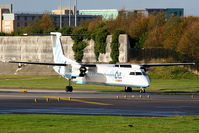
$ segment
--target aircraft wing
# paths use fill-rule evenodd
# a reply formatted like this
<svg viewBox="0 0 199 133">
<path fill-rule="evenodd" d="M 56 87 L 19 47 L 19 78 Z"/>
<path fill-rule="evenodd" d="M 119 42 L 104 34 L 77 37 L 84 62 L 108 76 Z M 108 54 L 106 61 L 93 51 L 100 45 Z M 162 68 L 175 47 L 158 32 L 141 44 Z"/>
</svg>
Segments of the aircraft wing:
<svg viewBox="0 0 199 133">
<path fill-rule="evenodd" d="M 59 63 L 51 63 L 37 62 L 30 62 L 16 61 L 8 61 L 8 63 L 16 63 L 27 64 L 40 65 L 56 66 L 66 66 L 71 64 Z M 96 67 L 96 64 L 78 64 L 84 67 Z"/>
<path fill-rule="evenodd" d="M 153 67 L 166 66 L 172 66 L 187 65 L 195 65 L 195 63 L 151 63 L 147 64 L 137 64 L 145 68 Z M 30 62 L 14 61 L 9 61 L 9 63 L 16 63 L 27 64 L 42 65 L 57 66 L 66 66 L 70 64 L 60 63 L 52 63 L 36 62 Z M 96 67 L 97 64 L 78 64 L 81 65 L 83 67 Z M 115 64 L 118 65 L 123 66 L 123 67 L 132 65 L 130 64 Z M 105 64 L 103 65 L 110 66 L 108 65 L 112 66 L 112 64 Z"/>
<path fill-rule="evenodd" d="M 96 67 L 96 64 L 80 64 L 81 66 L 86 67 Z"/>
<path fill-rule="evenodd" d="M 152 67 L 165 66 L 173 66 L 186 65 L 195 65 L 195 63 L 159 63 L 155 64 L 140 64 L 141 66 L 146 67 Z"/>
<path fill-rule="evenodd" d="M 69 64 L 59 63 L 44 63 L 40 62 L 42 63 L 38 62 L 28 62 L 14 61 L 9 61 L 9 63 L 15 63 L 28 64 L 40 65 L 44 65 L 55 66 L 66 66 Z"/>
</svg>

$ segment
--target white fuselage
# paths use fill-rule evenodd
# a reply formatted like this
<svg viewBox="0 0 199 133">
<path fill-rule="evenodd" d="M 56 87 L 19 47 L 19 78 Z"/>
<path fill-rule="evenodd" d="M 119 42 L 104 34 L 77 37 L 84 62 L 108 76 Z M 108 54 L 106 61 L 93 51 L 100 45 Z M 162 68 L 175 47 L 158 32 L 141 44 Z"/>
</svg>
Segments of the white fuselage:
<svg viewBox="0 0 199 133">
<path fill-rule="evenodd" d="M 145 88 L 149 86 L 150 82 L 148 77 L 140 65 L 132 64 L 128 65 L 116 64 L 103 64 L 85 65 L 85 66 L 65 57 L 63 53 L 63 51 L 61 43 L 61 33 L 55 33 L 51 32 L 52 36 L 51 38 L 53 43 L 53 48 L 54 62 L 56 63 L 63 64 L 65 65 L 58 65 L 53 67 L 55 71 L 64 77 L 76 83 L 81 84 L 95 84 L 112 85 L 130 87 L 134 87 Z M 81 70 L 79 69 L 83 69 L 83 71 Z"/>
<path fill-rule="evenodd" d="M 90 68 L 84 77 L 77 77 L 72 80 L 74 82 L 80 84 L 98 84 L 109 85 L 122 86 L 135 87 L 144 88 L 149 87 L 150 83 L 149 77 L 147 75 L 144 71 L 145 70 L 140 69 L 140 66 L 138 65 L 129 65 L 129 67 L 122 67 L 122 65 L 113 65 L 99 64 L 94 68 Z"/>
</svg>

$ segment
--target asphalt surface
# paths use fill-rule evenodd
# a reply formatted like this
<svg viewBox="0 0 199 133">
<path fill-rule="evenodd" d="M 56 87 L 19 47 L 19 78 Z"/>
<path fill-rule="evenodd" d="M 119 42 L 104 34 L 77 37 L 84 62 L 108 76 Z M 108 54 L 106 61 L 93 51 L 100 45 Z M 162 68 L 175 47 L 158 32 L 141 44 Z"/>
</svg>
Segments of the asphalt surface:
<svg viewBox="0 0 199 133">
<path fill-rule="evenodd" d="M 195 95 L 194 97 L 190 95 L 160 95 L 153 93 L 148 93 L 142 94 L 135 92 L 131 93 L 119 92 L 106 92 L 84 91 L 75 91 L 71 93 L 67 93 L 62 90 L 32 90 L 26 90 L 29 92 L 21 92 L 24 90 L 14 89 L 0 89 L 0 114 L 26 113 L 51 114 L 62 114 L 100 115 L 111 115 L 134 116 L 166 116 L 189 115 L 199 115 L 199 95 Z"/>
</svg>

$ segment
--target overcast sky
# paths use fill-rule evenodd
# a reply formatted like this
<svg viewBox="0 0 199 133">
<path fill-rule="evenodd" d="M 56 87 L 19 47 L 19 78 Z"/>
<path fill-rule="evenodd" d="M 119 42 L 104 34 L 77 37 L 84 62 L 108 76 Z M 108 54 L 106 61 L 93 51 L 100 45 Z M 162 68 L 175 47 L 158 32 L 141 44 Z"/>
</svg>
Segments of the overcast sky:
<svg viewBox="0 0 199 133">
<path fill-rule="evenodd" d="M 121 9 L 140 8 L 184 8 L 185 10 L 185 15 L 190 15 L 199 16 L 199 0 L 78 0 L 78 9 Z M 56 9 L 59 5 L 60 7 L 60 2 L 61 0 L 0 0 L 0 4 L 11 4 L 12 2 L 13 6 L 14 12 L 27 12 L 31 13 L 35 12 L 36 13 L 49 12 L 54 9 Z M 69 5 L 69 0 L 62 0 L 63 6 L 64 5 Z M 71 3 L 75 4 L 75 0 L 71 0 Z"/>
</svg>

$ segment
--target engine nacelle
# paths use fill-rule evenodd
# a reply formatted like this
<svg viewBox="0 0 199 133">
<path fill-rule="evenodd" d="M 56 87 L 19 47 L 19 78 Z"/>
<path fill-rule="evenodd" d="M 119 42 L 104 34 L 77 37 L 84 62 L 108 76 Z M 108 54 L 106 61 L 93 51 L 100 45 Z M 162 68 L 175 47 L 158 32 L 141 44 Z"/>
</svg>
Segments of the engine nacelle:
<svg viewBox="0 0 199 133">
<path fill-rule="evenodd" d="M 84 77 L 86 74 L 87 68 L 83 66 L 81 66 L 79 70 L 80 72 L 79 76 L 82 77 Z"/>
<path fill-rule="evenodd" d="M 18 68 L 21 68 L 25 65 L 20 63 L 19 63 L 18 66 Z"/>
<path fill-rule="evenodd" d="M 86 75 L 87 69 L 85 66 L 77 65 L 73 65 L 72 68 L 72 74 L 70 74 L 74 77 L 84 77 Z"/>
</svg>

